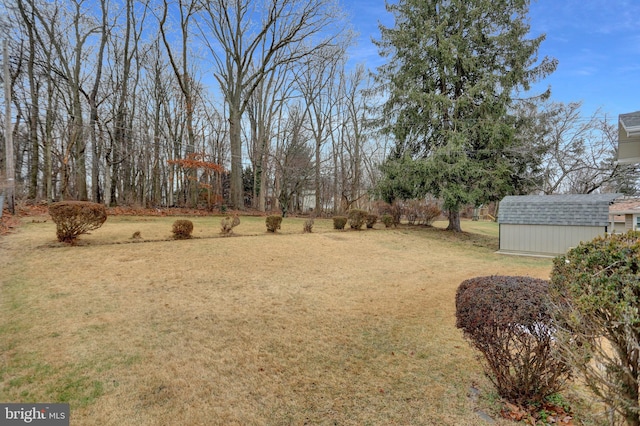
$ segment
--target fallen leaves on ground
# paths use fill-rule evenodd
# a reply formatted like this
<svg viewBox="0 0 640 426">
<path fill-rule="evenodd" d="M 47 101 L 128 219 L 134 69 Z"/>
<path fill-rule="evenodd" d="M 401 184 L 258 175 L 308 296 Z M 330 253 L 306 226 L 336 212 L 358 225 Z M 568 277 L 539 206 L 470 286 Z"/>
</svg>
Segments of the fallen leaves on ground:
<svg viewBox="0 0 640 426">
<path fill-rule="evenodd" d="M 504 407 L 501 411 L 502 417 L 513 421 L 522 422 L 527 425 L 536 426 L 553 425 L 553 424 L 569 426 L 574 426 L 573 417 L 571 413 L 567 411 L 561 406 L 546 401 L 540 405 L 532 405 L 525 408 L 505 401 Z"/>
</svg>

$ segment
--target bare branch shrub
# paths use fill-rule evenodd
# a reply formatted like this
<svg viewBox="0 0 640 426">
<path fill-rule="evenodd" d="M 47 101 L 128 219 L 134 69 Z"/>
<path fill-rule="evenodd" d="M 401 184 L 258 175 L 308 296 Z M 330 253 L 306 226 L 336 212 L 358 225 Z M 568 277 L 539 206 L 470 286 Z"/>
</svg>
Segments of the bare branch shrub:
<svg viewBox="0 0 640 426">
<path fill-rule="evenodd" d="M 224 236 L 228 236 L 233 233 L 233 229 L 240 224 L 240 220 L 237 214 L 232 215 L 234 216 L 227 216 L 221 220 L 221 234 Z"/>
<path fill-rule="evenodd" d="M 73 243 L 79 235 L 88 233 L 89 231 L 97 229 L 106 221 L 107 217 L 106 209 L 104 205 L 96 203 L 81 201 L 64 201 L 55 203 L 49 205 L 49 213 L 56 224 L 56 235 L 59 242 Z"/>
<path fill-rule="evenodd" d="M 425 200 L 419 200 L 408 200 L 403 203 L 403 209 L 405 217 L 410 225 L 425 225 L 429 226 L 440 216 L 441 212 L 440 208 L 435 204 L 426 202 Z"/>
<path fill-rule="evenodd" d="M 640 232 L 632 232 L 596 238 L 590 242 L 582 243 L 565 255 L 555 258 L 551 276 L 550 295 L 553 305 L 552 313 L 558 328 L 557 338 L 560 352 L 565 362 L 575 369 L 598 398 L 612 408 L 617 415 L 625 420 L 628 425 L 640 425 L 639 387 L 640 369 Z"/>
<path fill-rule="evenodd" d="M 312 229 L 314 224 L 314 219 L 312 218 L 308 218 L 310 219 L 306 219 L 303 226 L 303 232 L 306 233 L 312 233 Z"/>
<path fill-rule="evenodd" d="M 548 306 L 548 282 L 540 279 L 514 276 L 488 276 L 469 279 L 461 283 L 456 294 L 456 326 L 464 331 L 464 335 L 473 346 L 481 352 L 485 373 L 495 386 L 500 396 L 515 404 L 525 404 L 531 402 L 540 402 L 546 397 L 560 390 L 569 376 L 569 368 L 561 361 L 554 357 L 554 329 Z"/>
<path fill-rule="evenodd" d="M 282 216 L 275 215 L 271 215 L 266 217 L 266 225 L 268 232 L 270 232 L 274 233 L 279 229 L 281 229 Z"/>
<path fill-rule="evenodd" d="M 187 239 L 191 238 L 193 229 L 193 223 L 189 220 L 176 220 L 173 224 L 172 231 L 174 239 Z"/>
</svg>

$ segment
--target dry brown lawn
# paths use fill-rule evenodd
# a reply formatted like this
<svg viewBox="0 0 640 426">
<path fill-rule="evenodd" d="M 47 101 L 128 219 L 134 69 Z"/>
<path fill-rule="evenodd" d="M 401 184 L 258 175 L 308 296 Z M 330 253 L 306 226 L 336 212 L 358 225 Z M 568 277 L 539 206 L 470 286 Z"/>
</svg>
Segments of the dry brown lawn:
<svg viewBox="0 0 640 426">
<path fill-rule="evenodd" d="M 464 222 L 475 234 L 454 235 L 438 229 L 409 228 L 333 231 L 330 220 L 317 220 L 312 234 L 302 234 L 304 220 L 285 218 L 281 232 L 267 234 L 263 218 L 243 218 L 233 237 L 219 237 L 219 217 L 190 218 L 195 223 L 194 240 L 170 241 L 171 223 L 177 218 L 113 217 L 73 248 L 55 242 L 55 226 L 44 218 L 28 218 L 17 232 L 0 238 L 0 402 L 70 402 L 72 425 L 481 425 L 478 409 L 495 416 L 499 406 L 473 352 L 455 327 L 454 293 L 459 283 L 469 277 L 494 274 L 514 274 L 548 278 L 551 260 L 496 255 L 496 224 Z M 131 235 L 138 230 L 145 242 L 132 243 Z M 480 390 L 480 398 L 470 398 L 471 385 Z"/>
</svg>

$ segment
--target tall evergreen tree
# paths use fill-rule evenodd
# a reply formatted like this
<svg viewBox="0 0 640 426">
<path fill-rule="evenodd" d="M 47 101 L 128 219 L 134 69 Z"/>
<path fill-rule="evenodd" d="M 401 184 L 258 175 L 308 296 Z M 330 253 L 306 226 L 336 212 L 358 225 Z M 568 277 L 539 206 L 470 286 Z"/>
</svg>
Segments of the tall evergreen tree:
<svg viewBox="0 0 640 426">
<path fill-rule="evenodd" d="M 449 230 L 460 231 L 460 208 L 468 204 L 479 204 L 499 199 L 507 193 L 523 191 L 528 183 L 526 170 L 534 159 L 516 136 L 515 119 L 508 114 L 516 92 L 530 90 L 530 84 L 553 72 L 558 62 L 548 57 L 538 61 L 537 51 L 545 35 L 529 39 L 528 11 L 530 0 L 401 0 L 393 4 L 387 4 L 387 10 L 395 16 L 394 28 L 380 27 L 381 39 L 376 42 L 381 55 L 389 60 L 386 64 L 379 67 L 377 76 L 386 97 L 381 116 L 382 130 L 395 138 L 395 147 L 383 168 L 387 173 L 382 185 L 388 198 L 411 195 L 417 197 L 429 193 L 443 200 L 443 208 L 449 212 Z M 398 173 L 398 168 L 409 168 L 412 173 Z M 393 181 L 410 175 L 410 182 Z M 394 192 L 392 187 L 399 187 L 402 191 Z"/>
</svg>

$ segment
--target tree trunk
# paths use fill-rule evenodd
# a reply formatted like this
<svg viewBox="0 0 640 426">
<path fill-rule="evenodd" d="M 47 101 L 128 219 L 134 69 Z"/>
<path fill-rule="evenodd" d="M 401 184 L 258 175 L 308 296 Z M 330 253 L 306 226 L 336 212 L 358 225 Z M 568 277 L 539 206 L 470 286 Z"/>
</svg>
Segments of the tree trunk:
<svg viewBox="0 0 640 426">
<path fill-rule="evenodd" d="M 237 108 L 230 104 L 229 107 L 229 128 L 230 138 L 231 160 L 230 202 L 232 207 L 240 210 L 244 209 L 243 196 L 242 163 L 242 146 L 240 121 L 241 115 Z"/>
<path fill-rule="evenodd" d="M 54 82 L 48 77 L 47 84 L 47 110 L 45 116 L 44 152 L 44 188 L 45 198 L 47 202 L 52 202 L 54 198 L 52 156 L 53 136 L 53 111 L 55 111 L 54 104 Z"/>
<path fill-rule="evenodd" d="M 34 36 L 30 33 L 29 42 L 30 49 L 28 67 L 28 74 L 30 89 L 31 101 L 32 105 L 30 111 L 30 115 L 29 126 L 30 124 L 29 134 L 31 145 L 31 160 L 29 170 L 29 193 L 28 198 L 34 200 L 37 198 L 39 159 L 38 121 L 39 111 L 39 92 L 34 73 L 35 43 Z M 32 28 L 30 24 L 28 32 L 32 33 Z"/>
<path fill-rule="evenodd" d="M 450 209 L 448 212 L 448 216 L 449 222 L 448 227 L 445 229 L 451 231 L 458 232 L 462 232 L 460 224 L 460 214 L 459 210 Z"/>
<path fill-rule="evenodd" d="M 316 216 L 320 217 L 322 210 L 321 184 L 321 145 L 320 141 L 316 138 L 315 149 L 315 174 L 314 178 L 315 202 L 315 206 L 314 210 Z"/>
</svg>

